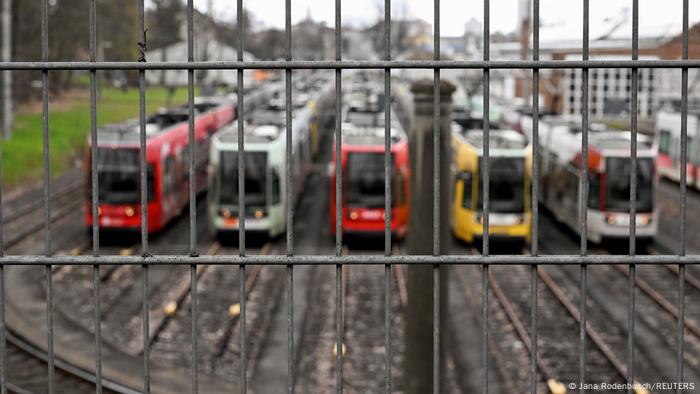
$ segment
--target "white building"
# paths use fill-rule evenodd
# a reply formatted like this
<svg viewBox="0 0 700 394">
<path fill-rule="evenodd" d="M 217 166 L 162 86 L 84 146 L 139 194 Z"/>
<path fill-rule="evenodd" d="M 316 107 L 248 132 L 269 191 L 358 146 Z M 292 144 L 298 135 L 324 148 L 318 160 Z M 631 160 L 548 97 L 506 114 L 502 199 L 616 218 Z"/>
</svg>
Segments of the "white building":
<svg viewBox="0 0 700 394">
<path fill-rule="evenodd" d="M 236 61 L 238 57 L 236 49 L 215 40 L 196 40 L 194 47 L 194 61 Z M 186 40 L 172 45 L 146 52 L 146 61 L 186 62 L 188 53 Z M 186 86 L 188 82 L 188 70 L 146 70 L 146 79 L 149 84 L 164 84 L 168 86 Z M 197 70 L 195 74 L 197 83 L 216 84 L 225 84 L 234 87 L 237 83 L 237 70 Z M 253 81 L 253 71 L 245 71 L 244 76 L 244 85 L 250 86 Z M 245 51 L 242 58 L 246 61 L 254 60 L 254 56 Z"/>
<path fill-rule="evenodd" d="M 631 69 L 607 68 L 595 68 L 589 70 L 589 112 L 592 117 L 611 116 L 629 114 L 631 94 Z M 641 68 L 639 72 L 638 85 L 638 109 L 640 117 L 651 117 L 658 106 L 658 94 L 655 94 L 658 89 L 658 74 L 660 70 Z M 583 89 L 581 69 L 572 69 L 564 71 L 561 83 L 564 93 L 563 114 L 580 114 L 582 109 L 582 99 Z M 606 56 L 604 57 L 591 57 L 591 60 L 627 60 L 630 58 L 621 56 L 617 57 Z M 581 55 L 567 55 L 564 60 L 581 60 Z M 659 60 L 654 56 L 640 56 L 640 60 Z"/>
</svg>

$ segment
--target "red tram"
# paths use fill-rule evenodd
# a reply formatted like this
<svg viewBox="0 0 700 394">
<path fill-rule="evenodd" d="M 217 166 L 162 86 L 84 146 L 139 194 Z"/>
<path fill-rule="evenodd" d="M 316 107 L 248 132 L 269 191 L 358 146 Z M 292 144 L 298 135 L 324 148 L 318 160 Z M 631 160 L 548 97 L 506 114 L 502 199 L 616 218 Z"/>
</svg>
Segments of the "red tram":
<svg viewBox="0 0 700 394">
<path fill-rule="evenodd" d="M 146 149 L 148 196 L 148 233 L 159 231 L 186 208 L 189 202 L 189 116 L 187 106 L 163 110 L 146 118 Z M 103 127 L 98 132 L 98 156 L 97 160 L 98 174 L 99 225 L 101 229 L 128 230 L 139 230 L 141 225 L 140 188 L 140 126 L 137 119 L 125 123 Z M 234 119 L 235 107 L 230 103 L 214 98 L 198 99 L 195 103 L 194 139 L 196 154 L 195 172 L 196 192 L 206 189 L 210 136 Z M 90 229 L 93 221 L 91 198 L 91 141 L 88 141 L 85 165 L 87 191 L 85 209 L 85 224 Z"/>
<path fill-rule="evenodd" d="M 341 228 L 344 235 L 383 235 L 385 228 L 385 213 L 384 128 L 375 126 L 361 126 L 354 124 L 345 123 L 342 130 L 343 134 L 341 152 L 342 193 Z M 403 238 L 407 231 L 409 212 L 409 158 L 408 139 L 397 122 L 391 128 L 391 189 L 392 193 L 391 230 L 393 237 Z M 338 160 L 333 152 L 330 181 L 331 190 L 330 197 L 330 230 L 333 235 L 336 231 L 336 188 L 335 168 Z"/>
</svg>

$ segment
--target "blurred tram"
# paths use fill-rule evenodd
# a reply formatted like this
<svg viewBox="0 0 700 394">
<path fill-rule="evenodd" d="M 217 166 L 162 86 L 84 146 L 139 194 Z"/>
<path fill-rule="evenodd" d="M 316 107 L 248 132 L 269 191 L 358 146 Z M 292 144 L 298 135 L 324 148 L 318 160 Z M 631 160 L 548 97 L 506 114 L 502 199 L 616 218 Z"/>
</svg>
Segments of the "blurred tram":
<svg viewBox="0 0 700 394">
<path fill-rule="evenodd" d="M 189 112 L 187 106 L 168 109 L 162 109 L 145 119 L 148 211 L 148 233 L 160 231 L 169 221 L 178 216 L 189 203 Z M 108 125 L 98 130 L 98 155 L 97 159 L 98 175 L 99 227 L 103 229 L 138 230 L 141 226 L 140 193 L 140 125 L 137 119 L 118 124 Z M 209 99 L 200 99 L 195 105 L 194 137 L 195 145 L 195 188 L 198 193 L 205 190 L 210 137 L 216 130 L 233 119 L 234 107 L 224 100 L 214 102 Z M 92 227 L 91 172 L 91 147 L 92 141 L 88 141 L 85 165 L 87 192 L 86 196 L 85 223 L 88 228 Z"/>
<path fill-rule="evenodd" d="M 610 131 L 598 129 L 593 124 L 589 134 L 588 174 L 589 192 L 586 200 L 588 240 L 597 243 L 607 239 L 620 239 L 629 238 L 630 214 L 631 133 L 627 131 Z M 579 199 L 582 156 L 581 147 L 582 136 L 579 122 L 561 121 L 545 119 L 540 122 L 539 138 L 541 151 L 539 200 L 558 220 L 579 234 L 580 228 L 580 208 Z M 637 182 L 636 235 L 639 240 L 649 240 L 657 235 L 658 213 L 656 206 L 656 194 L 657 176 L 655 162 L 656 150 L 649 138 L 639 134 L 637 152 Z"/>
<path fill-rule="evenodd" d="M 531 239 L 531 205 L 530 201 L 531 163 L 531 148 L 523 135 L 513 130 L 491 130 L 489 136 L 489 233 L 491 238 L 499 238 L 521 240 L 525 243 L 529 243 Z M 483 164 L 483 131 L 479 129 L 462 131 L 455 123 L 452 134 L 454 186 L 452 194 L 453 213 L 451 219 L 452 228 L 456 237 L 467 242 L 473 242 L 483 236 L 483 190 L 483 172 L 481 168 Z"/>
<path fill-rule="evenodd" d="M 682 114 L 678 112 L 659 111 L 656 116 L 655 123 L 655 143 L 658 149 L 657 167 L 660 176 L 680 183 L 681 173 L 681 124 Z M 700 125 L 700 114 L 690 112 L 687 117 L 687 148 L 686 183 L 700 190 L 700 145 L 697 141 Z"/>
<path fill-rule="evenodd" d="M 244 178 L 245 228 L 246 232 L 259 232 L 274 238 L 286 231 L 286 183 L 287 171 L 285 163 L 286 155 L 286 114 L 272 99 L 272 105 L 255 111 L 244 117 Z M 228 232 L 237 232 L 239 228 L 238 137 L 238 128 L 237 123 L 240 119 L 213 136 L 210 152 L 210 167 L 208 205 L 209 225 L 212 232 L 220 236 Z M 292 178 L 295 204 L 302 191 L 311 160 L 310 133 L 314 119 L 314 106 L 310 103 L 293 112 L 292 130 Z"/>
<path fill-rule="evenodd" d="M 329 213 L 331 234 L 336 235 L 336 166 L 341 165 L 342 186 L 341 229 L 343 235 L 358 235 L 383 236 L 385 229 L 385 119 L 385 105 L 391 105 L 385 98 L 383 90 L 375 83 L 365 81 L 351 84 L 344 99 L 345 103 L 343 113 L 341 157 L 336 157 L 334 140 L 333 153 L 329 170 L 331 191 Z M 407 230 L 409 207 L 409 153 L 407 136 L 392 107 L 391 112 L 390 147 L 391 231 L 393 237 L 403 238 Z"/>
<path fill-rule="evenodd" d="M 384 127 L 368 126 L 359 126 L 344 122 L 342 130 L 342 141 L 340 162 L 342 178 L 342 191 L 341 228 L 344 235 L 383 235 L 385 227 L 385 183 L 384 154 L 385 132 Z M 391 141 L 391 232 L 394 237 L 401 238 L 405 236 L 407 229 L 409 209 L 409 176 L 408 143 L 406 135 L 397 122 L 392 122 Z M 332 162 L 330 169 L 330 230 L 333 235 L 336 231 L 336 210 L 335 167 L 338 163 L 334 148 Z"/>
</svg>

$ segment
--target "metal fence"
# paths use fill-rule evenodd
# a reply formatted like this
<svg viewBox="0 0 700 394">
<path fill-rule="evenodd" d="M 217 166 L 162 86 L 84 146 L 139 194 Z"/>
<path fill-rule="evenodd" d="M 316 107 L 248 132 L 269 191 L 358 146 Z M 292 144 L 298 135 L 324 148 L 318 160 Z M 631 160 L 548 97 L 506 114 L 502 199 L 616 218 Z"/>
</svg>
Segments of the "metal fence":
<svg viewBox="0 0 700 394">
<path fill-rule="evenodd" d="M 586 375 L 586 295 L 588 265 L 625 264 L 629 266 L 628 383 L 634 383 L 635 266 L 640 265 L 678 264 L 677 382 L 683 382 L 683 338 L 685 265 L 700 263 L 700 255 L 685 255 L 688 68 L 700 68 L 700 60 L 688 60 L 688 0 L 683 1 L 682 60 L 638 60 L 638 0 L 633 0 L 633 31 L 631 60 L 589 61 L 589 0 L 583 0 L 583 59 L 579 61 L 543 61 L 539 59 L 539 0 L 534 0 L 533 25 L 533 59 L 525 61 L 493 61 L 489 59 L 490 1 L 484 0 L 483 61 L 445 61 L 440 59 L 440 0 L 434 0 L 434 59 L 427 61 L 393 61 L 390 54 L 391 0 L 385 0 L 384 59 L 375 61 L 342 61 L 341 0 L 335 0 L 335 61 L 294 61 L 291 49 L 291 0 L 285 0 L 286 59 L 282 61 L 243 61 L 243 14 L 238 12 L 238 58 L 234 61 L 193 61 L 193 0 L 187 0 L 188 62 L 147 62 L 144 1 L 139 1 L 140 57 L 137 62 L 97 62 L 96 57 L 96 0 L 89 1 L 90 62 L 52 62 L 48 60 L 48 0 L 42 0 L 41 17 L 42 62 L 0 62 L 0 70 L 36 70 L 42 72 L 44 172 L 44 217 L 45 255 L 5 255 L 2 246 L 2 229 L 0 225 L 0 385 L 4 394 L 8 390 L 4 306 L 4 268 L 9 265 L 45 265 L 49 392 L 54 392 L 53 310 L 52 265 L 92 265 L 94 269 L 95 368 L 97 393 L 102 392 L 100 318 L 100 268 L 105 265 L 138 265 L 142 266 L 143 304 L 143 392 L 150 392 L 149 350 L 149 268 L 158 265 L 184 265 L 190 267 L 192 293 L 196 294 L 196 268 L 203 263 L 240 266 L 240 294 L 245 294 L 246 266 L 256 264 L 285 266 L 288 344 L 288 368 L 287 391 L 292 393 L 294 384 L 293 276 L 295 265 L 330 265 L 336 267 L 336 392 L 342 392 L 343 327 L 342 290 L 342 266 L 348 264 L 384 265 L 385 367 L 385 390 L 391 392 L 391 269 L 395 264 L 427 264 L 433 266 L 434 279 L 433 298 L 433 392 L 439 392 L 440 287 L 439 274 L 442 266 L 459 264 L 482 266 L 482 392 L 488 393 L 488 358 L 489 268 L 496 265 L 517 264 L 531 266 L 531 303 L 532 307 L 530 389 L 535 394 L 537 385 L 537 305 L 537 265 L 556 264 L 580 266 L 580 331 L 579 382 L 584 382 Z M 532 69 L 533 146 L 538 148 L 539 81 L 541 69 L 583 69 L 582 138 L 583 163 L 580 179 L 580 255 L 538 255 L 538 206 L 536 197 L 532 199 L 532 255 L 489 255 L 489 122 L 484 122 L 483 251 L 481 255 L 440 255 L 440 151 L 434 149 L 433 254 L 420 256 L 391 256 L 390 106 L 385 106 L 385 252 L 383 256 L 341 256 L 341 193 L 336 193 L 336 243 L 334 256 L 294 255 L 292 188 L 291 171 L 286 178 L 287 223 L 286 256 L 246 256 L 245 217 L 240 217 L 239 256 L 199 256 L 197 247 L 195 183 L 190 183 L 189 227 L 189 255 L 157 256 L 149 254 L 147 203 L 145 74 L 146 70 L 188 70 L 189 138 L 194 141 L 194 71 L 201 69 L 237 70 L 239 114 L 245 109 L 242 85 L 244 69 L 284 69 L 286 85 L 286 165 L 291 168 L 292 69 L 332 69 L 335 73 L 335 111 L 341 113 L 342 69 L 383 69 L 386 95 L 391 95 L 391 70 L 401 68 L 434 69 L 434 145 L 438 146 L 440 135 L 440 105 L 439 82 L 441 69 L 483 69 L 483 90 L 484 114 L 489 114 L 489 76 L 492 69 Z M 48 75 L 51 70 L 89 70 L 90 76 L 91 139 L 97 141 L 96 102 L 96 71 L 113 69 L 139 70 L 140 114 L 141 256 L 102 256 L 99 249 L 97 144 L 92 143 L 92 256 L 52 256 L 51 251 L 51 195 L 48 90 Z M 638 73 L 640 68 L 680 68 L 682 72 L 682 106 L 680 208 L 680 246 L 676 255 L 638 256 L 635 251 L 637 182 L 637 115 Z M 587 254 L 586 207 L 588 188 L 588 71 L 595 68 L 624 68 L 632 71 L 630 233 L 629 254 L 624 256 L 592 255 Z M 242 296 L 240 322 L 241 392 L 246 392 L 246 305 Z M 198 392 L 198 373 L 197 318 L 191 318 L 192 392 Z M 239 212 L 245 212 L 243 163 L 245 159 L 242 153 L 238 156 Z M 532 195 L 537 196 L 540 153 L 535 148 L 532 166 Z M 341 117 L 337 115 L 335 125 L 336 155 L 341 151 Z M 189 177 L 194 179 L 195 159 L 194 144 L 189 144 Z M 244 152 L 243 122 L 238 122 L 238 150 Z M 336 189 L 342 191 L 340 166 L 336 166 Z M 192 296 L 191 315 L 197 317 L 197 298 Z M 243 0 L 237 0 L 237 10 L 243 10 Z"/>
</svg>

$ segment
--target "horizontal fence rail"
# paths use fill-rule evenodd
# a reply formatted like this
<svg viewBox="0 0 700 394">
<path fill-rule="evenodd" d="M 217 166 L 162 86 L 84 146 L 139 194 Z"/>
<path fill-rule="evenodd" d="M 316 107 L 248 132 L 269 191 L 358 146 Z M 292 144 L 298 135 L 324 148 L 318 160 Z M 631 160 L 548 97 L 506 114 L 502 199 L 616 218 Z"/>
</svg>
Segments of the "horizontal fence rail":
<svg viewBox="0 0 700 394">
<path fill-rule="evenodd" d="M 15 265 L 42 265 L 46 264 L 61 265 L 190 265 L 206 264 L 221 265 L 257 265 L 261 264 L 278 265 L 333 265 L 342 264 L 365 265 L 399 264 L 414 265 L 436 264 L 455 265 L 529 265 L 533 264 L 552 265 L 607 265 L 618 264 L 657 265 L 665 264 L 696 265 L 700 264 L 700 255 L 584 255 L 540 255 L 536 256 L 522 255 L 394 255 L 390 256 L 368 255 L 329 256 L 325 255 L 248 255 L 244 256 L 228 255 L 201 255 L 197 256 L 175 255 L 128 256 L 104 255 L 98 257 L 88 256 L 66 256 L 62 255 L 48 256 L 16 255 L 0 257 L 0 266 Z"/>
<path fill-rule="evenodd" d="M 684 60 L 540 60 L 536 61 L 524 60 L 487 60 L 483 61 L 427 60 L 324 60 L 308 61 L 304 60 L 248 61 L 217 61 L 167 62 L 159 61 L 137 62 L 86 62 L 74 61 L 0 62 L 0 70 L 165 70 L 237 70 L 276 69 L 280 70 L 325 69 L 337 70 L 350 69 L 463 69 L 491 70 L 496 69 L 585 69 L 610 68 L 665 69 L 700 68 L 700 59 L 688 59 Z"/>
<path fill-rule="evenodd" d="M 287 311 L 288 371 L 287 392 L 294 392 L 294 268 L 299 265 L 335 265 L 336 336 L 335 369 L 336 393 L 343 391 L 343 265 L 384 265 L 385 392 L 392 392 L 391 277 L 395 265 L 433 265 L 433 392 L 441 392 L 439 377 L 445 366 L 439 364 L 440 330 L 440 270 L 449 265 L 473 265 L 482 267 L 482 391 L 488 393 L 488 369 L 489 267 L 503 265 L 525 265 L 531 267 L 531 338 L 530 393 L 536 393 L 538 380 L 537 267 L 545 265 L 580 266 L 580 290 L 579 383 L 586 382 L 586 308 L 587 270 L 589 266 L 622 264 L 629 266 L 628 381 L 634 383 L 635 295 L 635 270 L 636 266 L 678 264 L 677 382 L 683 382 L 684 305 L 685 265 L 700 265 L 700 255 L 686 255 L 688 68 L 700 68 L 700 60 L 688 58 L 688 0 L 683 0 L 682 57 L 677 60 L 639 60 L 638 0 L 633 0 L 632 52 L 629 60 L 589 60 L 589 0 L 583 0 L 583 33 L 582 60 L 540 60 L 539 33 L 539 0 L 534 0 L 532 60 L 490 60 L 490 0 L 484 0 L 484 35 L 483 60 L 440 60 L 440 0 L 434 0 L 434 52 L 432 60 L 391 60 L 391 0 L 384 0 L 384 60 L 342 60 L 341 0 L 335 0 L 335 59 L 319 61 L 293 60 L 292 55 L 291 0 L 285 0 L 285 60 L 267 61 L 243 61 L 243 12 L 237 12 L 238 58 L 230 61 L 194 61 L 193 1 L 187 0 L 187 62 L 150 61 L 145 58 L 146 40 L 144 1 L 140 1 L 138 13 L 140 60 L 120 62 L 97 62 L 96 0 L 89 0 L 90 61 L 48 61 L 48 0 L 42 0 L 41 24 L 42 60 L 34 62 L 0 62 L 0 70 L 11 71 L 34 70 L 42 72 L 43 135 L 44 153 L 44 255 L 6 255 L 2 242 L 2 219 L 0 226 L 0 392 L 8 391 L 5 326 L 5 267 L 11 265 L 46 266 L 46 298 L 49 392 L 54 392 L 53 309 L 52 266 L 81 265 L 94 266 L 95 356 L 96 392 L 102 392 L 101 352 L 100 267 L 110 265 L 137 265 L 142 267 L 143 337 L 143 392 L 151 392 L 149 329 L 149 268 L 163 265 L 190 266 L 192 294 L 197 295 L 197 266 L 202 265 L 231 265 L 240 267 L 240 294 L 246 294 L 246 266 L 251 265 L 285 266 L 285 300 Z M 369 256 L 343 255 L 341 221 L 342 174 L 336 165 L 336 255 L 299 255 L 294 253 L 293 221 L 294 217 L 292 171 L 286 171 L 286 255 L 246 255 L 245 214 L 240 216 L 239 255 L 199 255 L 196 228 L 197 219 L 195 183 L 189 182 L 189 251 L 187 255 L 150 255 L 148 244 L 146 146 L 146 70 L 188 70 L 189 153 L 187 166 L 190 179 L 195 179 L 194 70 L 237 70 L 239 120 L 246 111 L 243 89 L 243 70 L 265 69 L 285 71 L 286 150 L 285 166 L 292 167 L 292 70 L 335 70 L 335 125 L 336 155 L 340 156 L 342 141 L 342 69 L 372 69 L 384 71 L 384 95 L 391 98 L 391 69 L 428 69 L 434 71 L 433 147 L 434 195 L 433 208 L 433 255 L 392 255 L 391 224 L 390 145 L 391 105 L 385 105 L 384 179 L 385 183 L 384 255 Z M 449 208 L 440 206 L 440 184 L 450 180 L 440 179 L 440 70 L 467 69 L 483 71 L 484 115 L 489 113 L 489 79 L 491 70 L 510 69 L 532 70 L 533 127 L 532 198 L 532 255 L 490 255 L 489 250 L 489 124 L 484 121 L 483 253 L 479 255 L 442 255 L 440 241 L 440 210 Z M 680 247 L 676 255 L 636 255 L 637 148 L 637 90 L 640 69 L 680 69 L 682 74 L 681 108 Z M 588 70 L 602 68 L 628 69 L 632 71 L 631 114 L 630 242 L 628 255 L 589 255 L 587 249 L 588 145 L 589 124 L 588 91 Z M 100 254 L 99 243 L 97 147 L 97 70 L 139 70 L 140 175 L 141 197 L 141 256 L 109 256 Z M 582 69 L 582 170 L 580 174 L 580 255 L 541 255 L 538 248 L 539 116 L 539 91 L 540 71 L 549 69 Z M 91 168 L 92 233 L 93 249 L 90 256 L 58 256 L 51 253 L 51 204 L 49 96 L 49 72 L 60 70 L 85 70 L 90 72 L 90 119 L 92 143 Z M 192 392 L 199 391 L 197 303 L 195 296 L 191 305 L 191 328 Z M 240 302 L 240 392 L 246 393 L 247 370 L 245 296 Z M 238 158 L 239 212 L 245 212 L 245 159 L 243 122 L 238 121 Z M 243 10 L 243 0 L 237 0 L 237 10 Z M 0 216 L 2 211 L 2 195 L 0 191 Z"/>
</svg>

